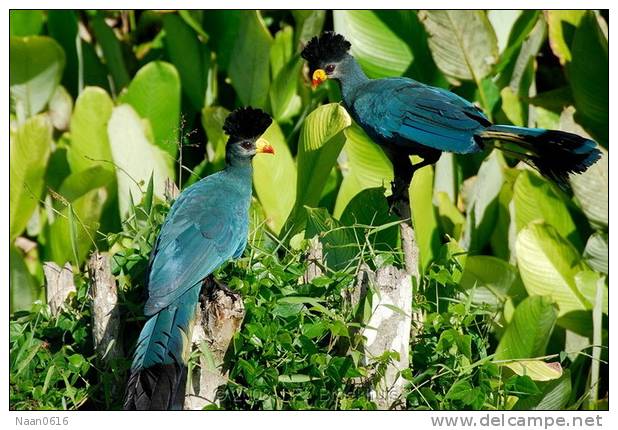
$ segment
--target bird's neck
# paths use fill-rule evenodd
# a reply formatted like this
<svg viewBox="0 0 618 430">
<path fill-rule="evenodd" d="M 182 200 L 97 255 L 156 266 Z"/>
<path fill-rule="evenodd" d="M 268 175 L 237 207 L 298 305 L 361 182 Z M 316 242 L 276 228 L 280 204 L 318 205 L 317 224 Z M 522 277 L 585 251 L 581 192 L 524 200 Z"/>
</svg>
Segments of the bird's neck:
<svg viewBox="0 0 618 430">
<path fill-rule="evenodd" d="M 341 76 L 338 81 L 339 81 L 342 97 L 345 104 L 349 106 L 352 102 L 359 87 L 369 81 L 369 79 L 365 74 L 355 59 L 350 55 L 349 54 L 339 67 L 343 69 L 341 72 Z"/>
</svg>

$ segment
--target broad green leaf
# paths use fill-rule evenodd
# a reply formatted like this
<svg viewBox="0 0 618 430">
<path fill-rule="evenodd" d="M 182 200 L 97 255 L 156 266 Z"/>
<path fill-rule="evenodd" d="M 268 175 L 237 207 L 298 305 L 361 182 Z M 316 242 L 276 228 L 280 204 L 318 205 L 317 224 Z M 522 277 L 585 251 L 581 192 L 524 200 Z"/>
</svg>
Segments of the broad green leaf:
<svg viewBox="0 0 618 430">
<path fill-rule="evenodd" d="M 279 375 L 278 377 L 278 381 L 282 383 L 306 383 L 314 380 L 317 379 L 309 375 L 301 374 L 292 374 L 290 375 Z"/>
<path fill-rule="evenodd" d="M 411 214 L 411 218 L 419 251 L 420 269 L 420 273 L 424 273 L 429 265 L 439 253 L 440 245 L 440 231 L 437 216 L 433 204 L 433 179 L 434 175 L 432 166 L 427 166 L 416 171 L 412 179 L 409 190 L 409 195 Z"/>
<path fill-rule="evenodd" d="M 9 247 L 9 301 L 9 312 L 11 313 L 22 310 L 29 310 L 35 300 L 40 299 L 41 293 L 41 289 L 34 278 L 28 270 L 21 253 L 12 243 Z"/>
<path fill-rule="evenodd" d="M 56 89 L 49 102 L 49 113 L 50 119 L 53 125 L 57 130 L 64 131 L 69 128 L 70 121 L 73 108 L 73 101 L 70 95 L 63 86 L 59 85 Z"/>
<path fill-rule="evenodd" d="M 168 63 L 159 61 L 154 61 L 148 63 L 138 71 L 125 92 L 120 98 L 120 103 L 129 103 L 142 118 L 149 120 L 153 132 L 155 144 L 166 152 L 174 159 L 178 151 L 179 135 L 180 99 L 181 88 L 179 75 L 174 66 Z"/>
<path fill-rule="evenodd" d="M 515 208 L 515 222 L 517 231 L 520 231 L 532 221 L 544 221 L 555 228 L 562 237 L 569 239 L 576 248 L 583 249 L 582 239 L 568 209 L 566 201 L 551 183 L 530 171 L 526 170 L 519 174 L 514 186 L 513 200 Z"/>
<path fill-rule="evenodd" d="M 608 255 L 609 241 L 608 234 L 599 232 L 596 232 L 589 237 L 584 250 L 583 257 L 589 266 L 595 270 L 607 274 L 609 273 L 609 259 Z"/>
<path fill-rule="evenodd" d="M 327 12 L 323 10 L 292 10 L 291 12 L 296 23 L 295 46 L 303 46 L 313 37 L 321 33 Z"/>
<path fill-rule="evenodd" d="M 239 28 L 241 17 L 245 11 L 239 10 L 210 10 L 203 15 L 203 20 L 204 28 L 208 29 L 209 33 L 209 40 L 208 45 L 211 46 L 216 53 L 218 66 L 224 71 L 228 71 L 229 66 L 232 56 L 236 54 L 234 50 Z"/>
<path fill-rule="evenodd" d="M 9 65 L 9 72 L 11 111 L 15 112 L 20 122 L 40 112 L 48 103 L 61 79 L 65 63 L 65 56 L 63 51 L 56 41 L 49 37 L 43 36 L 32 36 L 23 38 L 15 37 L 10 38 L 9 54 L 11 58 Z"/>
<path fill-rule="evenodd" d="M 194 30 L 179 16 L 174 14 L 165 14 L 163 19 L 165 34 L 165 47 L 170 59 L 178 71 L 182 84 L 182 90 L 194 109 L 201 110 L 204 105 L 204 101 L 206 92 L 206 80 L 209 58 L 204 58 L 205 49 L 199 40 Z"/>
<path fill-rule="evenodd" d="M 343 151 L 345 155 L 339 163 L 344 176 L 343 182 L 338 193 L 333 216 L 339 217 L 352 198 L 364 189 L 382 187 L 388 189 L 393 178 L 393 171 L 391 163 L 381 148 L 371 140 L 357 124 L 354 123 L 343 131 L 346 139 Z"/>
<path fill-rule="evenodd" d="M 147 136 L 144 124 L 133 108 L 128 105 L 121 105 L 114 108 L 108 125 L 109 143 L 116 168 L 118 187 L 119 208 L 121 217 L 125 217 L 131 204 L 131 195 L 134 203 L 139 202 L 151 175 L 154 175 L 154 195 L 160 199 L 164 199 L 164 181 L 168 178 L 174 179 L 174 172 L 172 164 L 166 154 L 152 143 Z"/>
<path fill-rule="evenodd" d="M 583 212 L 594 227 L 607 230 L 609 225 L 609 203 L 608 199 L 609 193 L 609 171 L 608 152 L 602 149 L 602 158 L 591 166 L 584 172 L 580 174 L 570 176 L 570 184 Z"/>
<path fill-rule="evenodd" d="M 435 196 L 439 219 L 444 233 L 458 240 L 461 236 L 462 230 L 466 220 L 462 214 L 451 200 L 446 192 L 440 191 Z"/>
<path fill-rule="evenodd" d="M 495 32 L 499 51 L 501 54 L 508 45 L 510 35 L 514 25 L 523 11 L 517 10 L 487 10 L 487 16 Z"/>
<path fill-rule="evenodd" d="M 567 69 L 576 109 L 575 119 L 600 143 L 607 149 L 609 138 L 609 64 L 608 41 L 599 26 L 595 12 L 587 11 L 575 33 L 572 48 L 572 62 L 568 65 Z"/>
<path fill-rule="evenodd" d="M 547 10 L 545 16 L 548 27 L 549 44 L 554 54 L 559 59 L 561 64 L 566 64 L 572 60 L 571 49 L 576 29 L 579 25 L 586 12 L 585 10 Z"/>
<path fill-rule="evenodd" d="M 523 360 L 519 361 L 515 361 L 503 364 L 502 365 L 512 370 L 517 375 L 530 377 L 533 381 L 547 381 L 559 379 L 562 376 L 563 372 L 562 368 L 559 362 L 548 363 L 540 360 Z"/>
<path fill-rule="evenodd" d="M 601 312 L 607 315 L 608 313 L 608 288 L 605 281 L 606 277 L 599 273 L 589 270 L 583 270 L 575 275 L 575 282 L 578 289 L 594 307 L 596 303 L 597 288 L 603 290 L 603 294 L 600 296 L 602 301 L 600 305 Z"/>
<path fill-rule="evenodd" d="M 519 232 L 516 244 L 516 251 L 517 261 L 521 276 L 528 294 L 548 296 L 558 305 L 560 317 L 571 311 L 590 310 L 592 305 L 579 290 L 575 281 L 575 275 L 579 272 L 587 269 L 586 265 L 581 261 L 579 253 L 567 240 L 562 237 L 554 227 L 543 223 L 533 222 Z"/>
<path fill-rule="evenodd" d="M 50 154 L 52 142 L 52 128 L 48 116 L 39 115 L 29 119 L 16 130 L 10 132 L 9 191 L 9 203 L 10 237 L 11 242 L 22 233 L 38 204 L 44 189 L 44 177 L 48 158 Z"/>
<path fill-rule="evenodd" d="M 226 108 L 218 106 L 205 106 L 202 110 L 201 120 L 202 126 L 206 132 L 208 139 L 204 161 L 194 169 L 194 172 L 188 180 L 185 186 L 187 186 L 207 175 L 222 169 L 225 163 L 225 147 L 228 137 L 223 131 L 223 125 L 230 112 Z"/>
<path fill-rule="evenodd" d="M 343 35 L 352 45 L 350 53 L 354 56 L 370 78 L 379 78 L 403 75 L 413 61 L 413 55 L 407 43 L 391 30 L 374 12 L 365 10 L 334 10 L 333 17 L 335 31 Z"/>
<path fill-rule="evenodd" d="M 269 94 L 269 98 L 273 116 L 276 121 L 281 122 L 287 121 L 300 111 L 302 103 L 300 97 L 297 93 L 297 89 L 302 63 L 300 56 L 293 56 L 279 71 L 270 88 Z"/>
<path fill-rule="evenodd" d="M 519 399 L 514 408 L 516 410 L 564 410 L 570 398 L 572 389 L 571 384 L 571 378 L 570 369 L 565 369 L 559 378 L 550 381 L 537 383 L 542 394 Z"/>
<path fill-rule="evenodd" d="M 208 34 L 205 32 L 200 23 L 203 17 L 205 11 L 201 10 L 179 10 L 178 13 L 181 18 L 196 32 L 201 36 L 203 42 L 206 43 L 208 40 Z"/>
<path fill-rule="evenodd" d="M 40 34 L 45 20 L 45 15 L 43 10 L 9 10 L 9 28 L 10 36 L 24 37 L 29 36 L 34 36 Z"/>
<path fill-rule="evenodd" d="M 98 11 L 90 22 L 95 36 L 98 43 L 101 48 L 106 65 L 113 80 L 115 93 L 119 94 L 122 89 L 129 83 L 130 77 L 124 60 L 122 47 L 120 42 L 113 30 L 109 27 L 105 21 L 105 12 Z"/>
<path fill-rule="evenodd" d="M 243 11 L 241 17 L 233 50 L 233 54 L 229 67 L 229 78 L 242 104 L 260 108 L 264 108 L 268 100 L 268 93 L 270 85 L 269 63 L 265 59 L 269 58 L 270 51 L 273 40 L 259 12 L 260 11 Z"/>
<path fill-rule="evenodd" d="M 112 162 L 112 156 L 107 131 L 108 123 L 112 113 L 113 103 L 109 95 L 103 89 L 95 87 L 87 87 L 80 95 L 76 101 L 70 125 L 71 145 L 67 158 L 73 172 L 85 170 L 93 166 L 98 165 L 110 170 L 114 169 Z"/>
<path fill-rule="evenodd" d="M 351 125 L 351 118 L 342 106 L 336 103 L 332 103 L 319 107 L 309 114 L 304 121 L 299 140 L 297 160 L 298 177 L 296 199 L 296 206 L 300 208 L 304 205 L 313 206 L 317 205 L 328 176 L 345 142 L 345 137 L 343 130 Z"/>
<path fill-rule="evenodd" d="M 488 304 L 494 308 L 500 309 L 505 301 L 511 298 L 517 303 L 526 296 L 517 268 L 498 258 L 491 256 L 468 256 L 466 260 L 464 271 L 459 285 L 464 289 L 470 291 L 473 302 L 479 304 Z"/>
<path fill-rule="evenodd" d="M 62 47 L 66 57 L 66 65 L 62 79 L 62 84 L 75 99 L 83 89 L 85 75 L 89 75 L 89 71 L 84 68 L 80 73 L 80 67 L 77 48 L 82 46 L 85 42 L 78 37 L 78 19 L 74 10 L 47 10 L 47 27 L 49 35 L 55 39 Z"/>
<path fill-rule="evenodd" d="M 276 33 L 270 50 L 270 65 L 271 75 L 273 79 L 277 76 L 283 67 L 288 63 L 292 56 L 293 52 L 293 27 L 286 25 Z"/>
<path fill-rule="evenodd" d="M 52 224 L 46 226 L 46 242 L 44 250 L 45 258 L 53 261 L 62 267 L 68 260 L 79 266 L 84 261 L 90 249 L 94 246 L 97 239 L 97 232 L 103 208 L 108 195 L 105 187 L 90 190 L 73 201 L 70 206 L 61 210 Z"/>
<path fill-rule="evenodd" d="M 489 74 L 498 57 L 498 45 L 495 33 L 484 11 L 462 10 L 426 10 L 419 12 L 419 17 L 425 26 L 429 35 L 429 44 L 435 61 L 439 68 L 447 75 L 457 79 L 474 80 L 478 85 L 482 79 Z"/>
<path fill-rule="evenodd" d="M 498 198 L 501 191 L 505 176 L 503 171 L 505 164 L 503 156 L 498 150 L 494 150 L 482 163 L 469 196 L 466 197 L 467 215 L 466 224 L 462 241 L 462 246 L 473 253 L 480 252 L 490 239 L 492 233 L 495 227 L 496 221 L 498 214 Z"/>
<path fill-rule="evenodd" d="M 254 173 L 253 183 L 258 197 L 267 218 L 266 223 L 275 234 L 279 234 L 294 205 L 296 196 L 296 180 L 297 176 L 295 164 L 282 132 L 277 123 L 273 122 L 263 136 L 273 147 L 276 154 L 259 154 L 253 159 Z"/>
<path fill-rule="evenodd" d="M 353 230 L 342 226 L 339 222 L 331 217 L 327 210 L 321 208 L 315 209 L 304 206 L 307 213 L 307 225 L 305 233 L 305 239 L 311 239 L 317 235 L 323 247 L 323 253 L 326 265 L 332 270 L 342 270 L 352 264 L 353 264 L 358 251 L 357 241 L 353 234 Z"/>
<path fill-rule="evenodd" d="M 496 349 L 494 360 L 521 359 L 539 357 L 544 355 L 549 339 L 557 318 L 557 311 L 553 302 L 550 298 L 541 296 L 530 296 L 523 300 L 516 308 L 512 319 L 501 339 Z"/>
<path fill-rule="evenodd" d="M 340 218 L 341 223 L 348 226 L 359 226 L 354 230 L 359 242 L 365 241 L 365 236 L 367 240 L 375 248 L 381 250 L 395 250 L 398 238 L 397 217 L 389 212 L 389 208 L 384 193 L 383 187 L 365 189 L 352 198 L 347 205 Z M 378 227 L 387 225 L 391 226 L 366 237 L 366 229 L 370 226 Z"/>
<path fill-rule="evenodd" d="M 96 165 L 90 168 L 73 173 L 64 180 L 57 191 L 63 198 L 70 202 L 74 201 L 85 194 L 89 191 L 101 187 L 105 187 L 113 181 L 114 177 L 113 172 L 99 165 Z"/>
</svg>

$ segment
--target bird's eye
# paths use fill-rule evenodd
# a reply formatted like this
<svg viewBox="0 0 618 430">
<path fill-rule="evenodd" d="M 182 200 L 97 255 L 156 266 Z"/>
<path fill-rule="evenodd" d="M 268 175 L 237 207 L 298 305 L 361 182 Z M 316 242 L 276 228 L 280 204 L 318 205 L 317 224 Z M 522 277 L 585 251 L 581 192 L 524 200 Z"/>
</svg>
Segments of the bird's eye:
<svg viewBox="0 0 618 430">
<path fill-rule="evenodd" d="M 325 69 L 326 73 L 330 74 L 331 73 L 335 70 L 335 65 L 331 64 L 330 64 L 325 67 Z"/>
<path fill-rule="evenodd" d="M 252 143 L 250 142 L 242 142 L 241 145 L 245 150 L 250 150 L 252 147 Z"/>
</svg>

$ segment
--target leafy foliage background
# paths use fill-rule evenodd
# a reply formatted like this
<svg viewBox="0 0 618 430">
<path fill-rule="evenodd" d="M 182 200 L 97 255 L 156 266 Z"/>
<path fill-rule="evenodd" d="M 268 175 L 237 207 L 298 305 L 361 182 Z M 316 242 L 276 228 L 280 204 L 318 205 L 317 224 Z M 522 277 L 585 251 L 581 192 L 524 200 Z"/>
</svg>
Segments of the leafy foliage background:
<svg viewBox="0 0 618 430">
<path fill-rule="evenodd" d="M 10 396 L 12 409 L 119 408 L 129 359 L 100 360 L 94 353 L 90 331 L 89 281 L 83 266 L 91 250 L 110 251 L 119 285 L 123 335 L 118 341 L 128 358 L 142 323 L 143 274 L 154 237 L 169 205 L 164 183 L 168 177 L 181 188 L 223 167 L 225 136 L 220 128 L 227 112 L 240 105 L 262 107 L 276 119 L 265 135 L 276 149 L 275 157 L 256 157 L 250 245 L 244 257 L 220 270 L 216 275 L 245 297 L 246 319 L 229 352 L 230 382 L 222 391 L 222 409 L 374 409 L 365 391 L 393 357 L 387 353 L 369 365 L 360 357 L 358 328 L 367 321 L 366 306 L 348 310 L 342 296 L 353 286 L 359 265 L 401 264 L 397 220 L 388 214 L 384 194 L 393 175 L 388 160 L 339 105 L 338 87 L 330 83 L 312 92 L 299 53 L 300 47 L 321 30 L 334 29 L 352 42 L 352 53 L 370 77 L 408 76 L 428 84 L 444 87 L 478 103 L 494 122 L 565 130 L 592 136 L 604 149 L 604 158 L 583 175 L 572 178 L 572 193 L 565 193 L 526 167 L 495 151 L 466 157 L 445 153 L 436 166 L 420 169 L 411 185 L 412 219 L 419 245 L 423 276 L 415 290 L 414 308 L 423 314 L 423 330 L 412 346 L 412 366 L 401 373 L 409 384 L 403 407 L 437 409 L 520 409 L 603 408 L 607 406 L 608 146 L 608 19 L 606 11 L 11 11 L 10 72 L 11 133 L 10 150 Z M 77 291 L 58 316 L 52 316 L 46 303 L 42 265 L 46 261 L 73 265 Z M 310 283 L 297 283 L 306 267 L 304 251 L 315 236 L 325 245 L 327 271 Z M 198 349 L 191 358 L 194 367 L 203 351 Z"/>
</svg>

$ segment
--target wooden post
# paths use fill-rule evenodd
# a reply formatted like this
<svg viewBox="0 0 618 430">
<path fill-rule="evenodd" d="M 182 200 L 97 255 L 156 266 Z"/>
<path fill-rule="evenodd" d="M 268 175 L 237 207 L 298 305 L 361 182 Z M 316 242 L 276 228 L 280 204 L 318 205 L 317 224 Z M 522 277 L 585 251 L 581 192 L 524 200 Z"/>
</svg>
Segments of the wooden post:
<svg viewBox="0 0 618 430">
<path fill-rule="evenodd" d="M 43 269 L 46 282 L 46 290 L 47 302 L 50 307 L 52 315 L 57 315 L 60 311 L 69 294 L 76 291 L 74 283 L 72 268 L 71 263 L 66 263 L 62 268 L 53 262 L 45 262 L 43 265 Z"/>
<path fill-rule="evenodd" d="M 193 346 L 205 351 L 207 355 L 201 354 L 199 361 L 199 366 L 194 368 L 189 377 L 185 401 L 185 410 L 200 410 L 209 405 L 218 405 L 217 392 L 218 388 L 227 382 L 227 370 L 224 365 L 224 356 L 234 335 L 239 331 L 245 314 L 244 304 L 240 295 L 230 291 L 214 282 L 210 277 L 204 281 L 203 293 L 200 299 L 200 303 L 192 336 Z"/>
<path fill-rule="evenodd" d="M 112 273 L 108 254 L 94 252 L 88 262 L 88 269 L 90 277 L 90 294 L 92 302 L 92 314 L 93 324 L 92 328 L 93 334 L 94 344 L 98 357 L 102 360 L 109 360 L 123 355 L 120 348 L 120 344 L 117 340 L 119 335 L 120 317 L 117 301 L 117 286 Z"/>
</svg>

